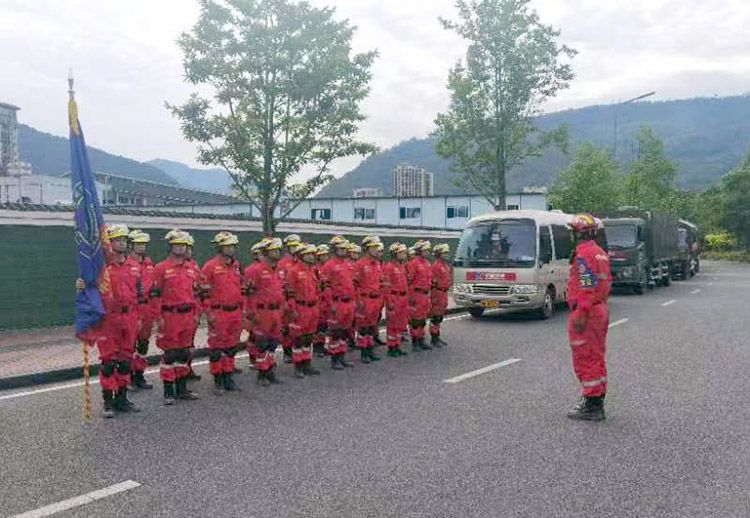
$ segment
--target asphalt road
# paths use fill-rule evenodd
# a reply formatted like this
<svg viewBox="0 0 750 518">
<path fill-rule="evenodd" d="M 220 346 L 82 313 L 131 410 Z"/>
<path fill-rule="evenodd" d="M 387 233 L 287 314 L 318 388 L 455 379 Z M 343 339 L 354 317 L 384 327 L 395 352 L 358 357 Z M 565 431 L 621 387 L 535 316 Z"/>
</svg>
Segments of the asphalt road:
<svg viewBox="0 0 750 518">
<path fill-rule="evenodd" d="M 55 516 L 380 517 L 737 517 L 750 515 L 750 407 L 746 404 L 750 353 L 750 268 L 726 263 L 706 264 L 699 277 L 639 296 L 622 294 L 612 297 L 609 343 L 610 388 L 607 399 L 608 421 L 601 423 L 579 423 L 564 418 L 578 396 L 565 333 L 565 312 L 545 322 L 521 318 L 456 318 L 444 325 L 449 347 L 338 372 L 327 370 L 319 378 L 292 380 L 289 365 L 281 368 L 286 384 L 266 389 L 255 387 L 253 374 L 239 375 L 244 392 L 219 397 L 211 395 L 208 375 L 194 387 L 203 399 L 164 408 L 156 391 L 134 395 L 143 412 L 106 421 L 97 416 L 89 426 L 81 422 L 79 386 L 9 397 L 16 393 L 0 393 L 0 516 L 12 516 L 131 480 L 140 485 L 69 510 Z M 455 383 L 443 381 L 511 359 L 521 360 Z M 94 386 L 95 414 L 98 410 L 98 387 Z"/>
</svg>

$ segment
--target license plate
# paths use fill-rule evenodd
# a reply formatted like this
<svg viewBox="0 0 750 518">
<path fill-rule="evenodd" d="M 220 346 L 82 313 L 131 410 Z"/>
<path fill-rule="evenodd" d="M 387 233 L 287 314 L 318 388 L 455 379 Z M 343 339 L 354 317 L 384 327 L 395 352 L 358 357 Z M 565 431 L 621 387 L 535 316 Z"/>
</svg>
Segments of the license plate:
<svg viewBox="0 0 750 518">
<path fill-rule="evenodd" d="M 494 300 L 483 300 L 485 301 L 481 301 L 480 305 L 484 308 L 496 308 L 500 306 L 500 301 Z"/>
</svg>

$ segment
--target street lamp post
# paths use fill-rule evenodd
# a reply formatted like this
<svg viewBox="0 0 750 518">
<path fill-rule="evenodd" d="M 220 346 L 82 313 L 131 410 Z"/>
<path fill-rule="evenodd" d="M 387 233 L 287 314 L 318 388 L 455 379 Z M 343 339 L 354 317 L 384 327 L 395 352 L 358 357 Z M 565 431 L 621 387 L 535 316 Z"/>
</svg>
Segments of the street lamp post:
<svg viewBox="0 0 750 518">
<path fill-rule="evenodd" d="M 619 111 L 622 106 L 653 96 L 657 92 L 652 91 L 647 93 L 646 93 L 628 100 L 621 102 L 616 105 L 614 121 L 613 136 L 613 157 L 616 162 L 617 159 L 617 143 L 618 121 Z"/>
</svg>

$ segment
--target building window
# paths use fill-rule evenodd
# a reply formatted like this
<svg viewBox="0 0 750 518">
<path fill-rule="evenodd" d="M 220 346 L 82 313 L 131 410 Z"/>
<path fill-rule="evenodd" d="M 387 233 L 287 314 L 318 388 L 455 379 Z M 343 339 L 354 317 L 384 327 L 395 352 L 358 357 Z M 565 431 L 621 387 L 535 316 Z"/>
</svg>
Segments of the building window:
<svg viewBox="0 0 750 518">
<path fill-rule="evenodd" d="M 331 220 L 331 209 L 326 208 L 324 209 L 311 209 L 311 220 Z"/>
<path fill-rule="evenodd" d="M 519 205 L 515 204 L 508 204 L 506 210 L 519 210 Z"/>
<path fill-rule="evenodd" d="M 468 206 L 448 206 L 446 210 L 446 215 L 447 219 L 462 218 L 468 218 Z"/>
<path fill-rule="evenodd" d="M 375 220 L 375 209 L 371 208 L 354 208 L 354 220 Z"/>
<path fill-rule="evenodd" d="M 412 219 L 419 218 L 421 214 L 421 207 L 400 207 L 400 219 Z"/>
</svg>

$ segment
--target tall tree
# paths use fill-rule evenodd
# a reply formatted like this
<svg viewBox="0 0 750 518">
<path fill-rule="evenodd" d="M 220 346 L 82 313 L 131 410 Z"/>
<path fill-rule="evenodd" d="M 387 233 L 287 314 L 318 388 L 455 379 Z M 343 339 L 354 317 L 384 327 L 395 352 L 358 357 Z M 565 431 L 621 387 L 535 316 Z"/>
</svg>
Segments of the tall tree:
<svg viewBox="0 0 750 518">
<path fill-rule="evenodd" d="M 723 222 L 725 227 L 739 237 L 746 250 L 750 252 L 750 152 L 740 166 L 722 179 L 722 188 L 725 196 L 724 203 Z"/>
<path fill-rule="evenodd" d="M 358 124 L 365 119 L 359 105 L 368 93 L 375 52 L 353 54 L 350 43 L 355 29 L 348 22 L 334 20 L 335 9 L 313 7 L 309 3 L 286 0 L 200 0 L 201 10 L 200 18 L 191 31 L 182 34 L 178 42 L 184 54 L 185 81 L 213 94 L 212 101 L 195 92 L 182 106 L 168 106 L 179 119 L 186 139 L 198 143 L 198 160 L 203 164 L 221 166 L 232 176 L 236 193 L 260 209 L 265 233 L 273 234 L 278 220 L 287 216 L 297 206 L 292 200 L 307 197 L 331 179 L 330 163 L 337 158 L 374 152 L 374 146 L 357 139 Z M 313 175 L 300 182 L 299 177 L 303 169 Z"/>
<path fill-rule="evenodd" d="M 626 178 L 626 200 L 629 205 L 638 206 L 645 209 L 659 209 L 676 214 L 679 209 L 680 203 L 676 182 L 678 167 L 665 156 L 663 141 L 647 126 L 641 126 L 636 138 L 638 149 L 638 155 L 636 160 L 630 164 L 630 168 Z"/>
<path fill-rule="evenodd" d="M 578 147 L 573 161 L 569 167 L 561 173 L 551 190 L 550 204 L 556 209 L 571 213 L 582 212 L 590 212 L 598 214 L 615 209 L 622 203 L 622 181 L 617 164 L 609 151 L 598 149 L 593 143 L 586 141 Z"/>
<path fill-rule="evenodd" d="M 556 95 L 559 90 L 567 88 L 574 76 L 570 65 L 562 62 L 576 54 L 574 50 L 558 43 L 559 31 L 541 23 L 536 12 L 529 7 L 530 0 L 456 0 L 460 21 L 441 20 L 443 27 L 456 32 L 469 43 L 464 62 L 458 62 L 450 72 L 448 82 L 451 99 L 448 111 L 436 117 L 436 150 L 439 155 L 453 160 L 453 168 L 461 180 L 481 194 L 499 210 L 505 209 L 506 174 L 528 157 L 539 155 L 543 148 L 554 142 L 564 147 L 567 141 L 567 131 L 563 128 L 543 134 L 532 123 L 532 118 L 540 113 L 542 103 Z"/>
</svg>

